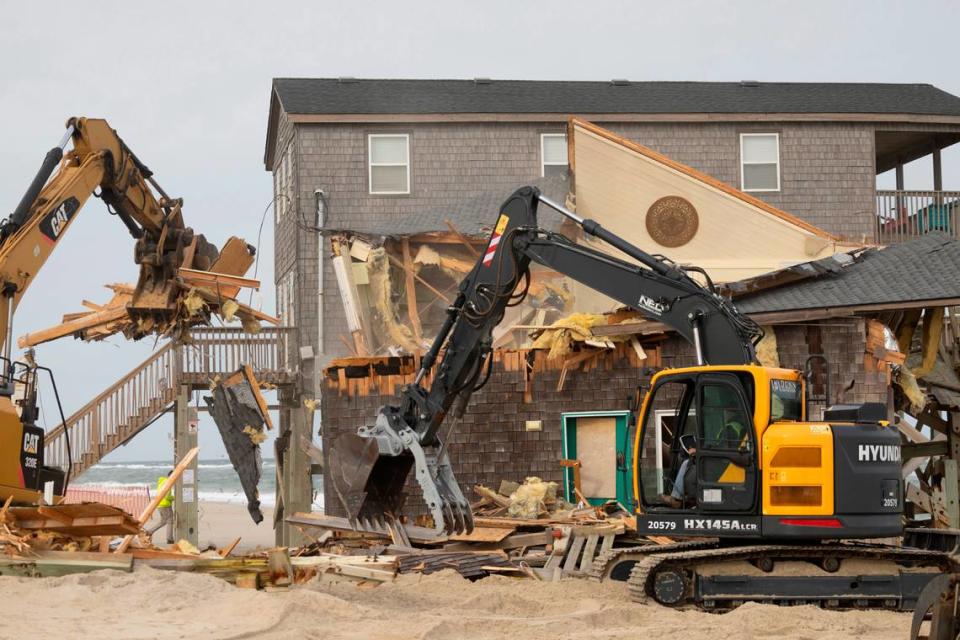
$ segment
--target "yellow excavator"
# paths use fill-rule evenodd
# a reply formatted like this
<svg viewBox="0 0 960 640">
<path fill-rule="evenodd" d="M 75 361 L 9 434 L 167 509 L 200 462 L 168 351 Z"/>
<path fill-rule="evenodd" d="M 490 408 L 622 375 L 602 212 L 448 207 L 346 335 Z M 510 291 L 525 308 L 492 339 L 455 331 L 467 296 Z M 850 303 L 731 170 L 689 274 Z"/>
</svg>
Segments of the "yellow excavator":
<svg viewBox="0 0 960 640">
<path fill-rule="evenodd" d="M 398 403 L 381 408 L 375 423 L 333 441 L 329 464 L 335 499 L 354 522 L 396 517 L 403 508 L 405 479 L 412 469 L 439 534 L 473 530 L 471 509 L 456 480 L 438 427 L 458 400 L 460 412 L 489 376 L 493 351 L 492 333 L 509 305 L 516 304 L 529 286 L 531 261 L 564 274 L 673 329 L 694 346 L 697 366 L 657 372 L 639 407 L 633 459 L 637 533 L 671 538 L 675 542 L 608 550 L 598 558 L 591 572 L 598 578 L 627 580 L 635 600 L 652 598 L 664 605 L 724 609 L 749 600 L 845 607 L 913 608 L 926 583 L 950 566 L 949 555 L 936 548 L 897 546 L 874 541 L 904 534 L 899 433 L 887 422 L 884 404 L 830 406 L 819 421 L 808 418 L 808 372 L 760 366 L 754 349 L 763 331 L 716 290 L 705 272 L 648 253 L 528 187 L 516 191 L 502 206 L 486 249 L 464 281 L 413 383 L 402 389 Z M 624 257 L 599 251 L 537 225 L 538 204 L 554 208 L 583 231 L 617 249 Z M 433 380 L 428 389 L 420 383 L 435 364 Z"/>
<path fill-rule="evenodd" d="M 169 324 L 181 292 L 174 281 L 179 267 L 208 270 L 218 256 L 218 250 L 182 222 L 182 200 L 169 197 L 150 172 L 104 119 L 71 118 L 61 142 L 47 153 L 42 165 L 14 211 L 0 223 L 0 338 L 3 342 L 0 363 L 0 504 L 10 497 L 17 503 L 35 503 L 44 495 L 54 502 L 62 501 L 71 469 L 50 467 L 44 463 L 44 429 L 38 425 L 37 384 L 40 374 L 52 375 L 50 370 L 31 361 L 15 362 L 12 357 L 14 314 L 25 292 L 91 195 L 97 195 L 126 227 L 135 241 L 134 258 L 140 269 L 137 285 L 127 311 L 132 321 L 131 338 L 141 337 Z M 69 443 L 66 439 L 66 460 L 70 460 Z"/>
</svg>

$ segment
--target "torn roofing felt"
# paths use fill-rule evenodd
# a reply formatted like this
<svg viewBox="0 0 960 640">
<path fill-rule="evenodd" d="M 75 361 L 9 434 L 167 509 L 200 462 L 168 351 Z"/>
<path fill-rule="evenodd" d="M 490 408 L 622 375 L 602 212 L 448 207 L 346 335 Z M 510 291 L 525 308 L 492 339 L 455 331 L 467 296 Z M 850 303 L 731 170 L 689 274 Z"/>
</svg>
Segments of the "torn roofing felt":
<svg viewBox="0 0 960 640">
<path fill-rule="evenodd" d="M 535 186 L 546 196 L 559 203 L 563 203 L 569 191 L 570 181 L 566 176 L 554 176 L 528 180 L 518 184 L 508 183 L 502 187 L 492 188 L 461 199 L 448 206 L 434 206 L 405 215 L 391 217 L 386 223 L 382 220 L 373 221 L 359 220 L 352 222 L 349 229 L 338 227 L 335 210 L 326 226 L 329 231 L 343 231 L 372 236 L 402 237 L 426 233 L 451 232 L 446 220 L 450 221 L 459 232 L 469 237 L 486 237 L 491 233 L 498 216 L 499 208 L 516 189 L 525 186 Z M 562 218 L 549 207 L 541 206 L 538 210 L 539 222 L 543 227 L 554 228 Z"/>
<path fill-rule="evenodd" d="M 729 285 L 729 290 L 735 295 L 737 308 L 748 314 L 781 311 L 933 301 L 960 298 L 960 243 L 943 233 L 931 233 L 916 239 L 882 249 L 871 249 L 834 256 Z M 773 279 L 779 275 L 786 278 L 785 282 L 755 293 L 736 294 L 756 288 L 764 278 Z"/>
<path fill-rule="evenodd" d="M 249 366 L 245 365 L 242 369 L 223 380 L 217 380 L 212 387 L 213 397 L 205 396 L 204 400 L 208 406 L 212 417 L 219 430 L 230 460 L 237 473 L 248 502 L 248 511 L 255 523 L 259 524 L 263 519 L 259 498 L 258 485 L 262 471 L 262 459 L 259 445 L 266 436 L 263 429 L 272 428 L 264 401 Z"/>
</svg>

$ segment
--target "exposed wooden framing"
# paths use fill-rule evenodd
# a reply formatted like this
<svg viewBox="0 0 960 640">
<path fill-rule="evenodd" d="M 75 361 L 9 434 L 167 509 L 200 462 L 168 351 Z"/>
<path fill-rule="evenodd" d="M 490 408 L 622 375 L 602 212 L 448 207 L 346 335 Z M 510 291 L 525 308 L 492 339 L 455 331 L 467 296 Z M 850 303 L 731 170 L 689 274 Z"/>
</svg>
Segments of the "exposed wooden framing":
<svg viewBox="0 0 960 640">
<path fill-rule="evenodd" d="M 185 469 L 189 467 L 198 454 L 200 448 L 196 447 L 189 451 L 174 469 L 161 489 L 156 492 L 153 499 L 141 514 L 138 520 L 141 528 L 148 522 L 162 500 L 168 495 L 182 475 Z M 126 551 L 133 539 L 134 535 L 127 535 L 118 547 L 115 553 L 122 553 Z"/>
<path fill-rule="evenodd" d="M 472 241 L 462 234 L 449 218 L 443 220 L 450 230 L 460 241 L 466 248 L 471 255 L 476 258 L 480 257 L 480 253 L 474 245 L 478 242 Z"/>
<path fill-rule="evenodd" d="M 449 304 L 451 299 L 417 274 L 412 269 L 408 269 L 403 263 L 388 253 L 385 254 L 392 264 L 404 270 L 405 273 L 411 276 L 417 281 L 424 285 L 429 290 Z"/>
<path fill-rule="evenodd" d="M 415 274 L 410 249 L 410 243 L 408 238 L 403 238 L 401 242 L 403 261 L 405 276 L 405 286 L 408 315 L 415 338 L 418 343 L 422 343 L 423 339 L 423 332 L 418 309 L 415 280 L 414 276 Z"/>
<path fill-rule="evenodd" d="M 129 554 L 107 554 L 95 552 L 81 552 L 51 551 L 40 551 L 29 557 L 0 557 L 0 575 L 31 577 L 56 577 L 105 569 L 109 569 L 128 573 L 132 571 L 133 556 Z"/>
</svg>

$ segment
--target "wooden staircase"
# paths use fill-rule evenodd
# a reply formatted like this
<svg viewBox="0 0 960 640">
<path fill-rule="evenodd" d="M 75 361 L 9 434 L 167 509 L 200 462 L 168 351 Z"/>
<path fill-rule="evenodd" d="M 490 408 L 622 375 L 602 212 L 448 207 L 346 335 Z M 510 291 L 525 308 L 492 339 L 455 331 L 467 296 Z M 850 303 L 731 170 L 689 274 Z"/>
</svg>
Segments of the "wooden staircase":
<svg viewBox="0 0 960 640">
<path fill-rule="evenodd" d="M 276 385 L 289 384 L 293 375 L 281 365 L 281 351 L 290 328 L 265 328 L 258 334 L 247 334 L 236 328 L 208 328 L 193 331 L 191 344 L 176 346 L 168 342 L 143 362 L 66 419 L 65 424 L 50 430 L 45 437 L 45 464 L 66 469 L 71 459 L 70 478 L 75 478 L 97 463 L 106 455 L 127 442 L 169 410 L 177 396 L 180 385 L 205 389 L 213 378 L 231 373 L 244 363 L 251 363 L 259 381 Z M 69 436 L 69 456 L 67 442 L 65 434 Z"/>
</svg>

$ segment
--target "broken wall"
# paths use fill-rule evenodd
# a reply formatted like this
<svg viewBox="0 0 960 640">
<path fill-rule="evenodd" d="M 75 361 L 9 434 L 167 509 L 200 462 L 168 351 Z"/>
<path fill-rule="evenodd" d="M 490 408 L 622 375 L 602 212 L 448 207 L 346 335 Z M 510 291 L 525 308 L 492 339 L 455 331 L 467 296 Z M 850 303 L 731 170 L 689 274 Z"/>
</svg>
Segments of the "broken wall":
<svg viewBox="0 0 960 640">
<path fill-rule="evenodd" d="M 460 419 L 449 416 L 442 429 L 450 431 L 449 451 L 452 467 L 466 495 L 473 501 L 472 487 L 476 484 L 497 487 L 502 479 L 521 481 L 532 474 L 549 481 L 562 482 L 561 413 L 579 411 L 617 411 L 626 409 L 639 384 L 648 384 L 651 372 L 632 357 L 618 357 L 615 353 L 628 354 L 627 344 L 587 371 L 550 369 L 541 370 L 530 380 L 509 350 L 500 352 L 488 385 L 473 395 L 467 413 Z M 887 402 L 886 372 L 865 368 L 866 328 L 864 319 L 855 318 L 775 326 L 781 366 L 802 368 L 811 349 L 811 336 L 819 331 L 823 349 L 830 361 L 834 392 L 853 383 L 843 399 L 847 402 Z M 392 402 L 404 381 L 403 375 L 381 381 L 374 377 L 355 378 L 351 384 L 344 373 L 338 383 L 329 378 L 322 395 L 323 434 L 327 443 L 323 452 L 328 456 L 336 436 L 373 423 L 380 406 Z M 647 364 L 656 367 L 695 366 L 694 348 L 678 336 L 669 336 L 654 350 L 647 347 Z M 408 514 L 425 513 L 416 482 L 408 481 Z M 542 420 L 542 431 L 525 431 L 525 421 Z M 327 514 L 344 515 L 333 499 L 326 501 Z M 562 390 L 557 390 L 562 375 L 565 379 Z M 406 369 L 412 377 L 412 364 Z"/>
</svg>

